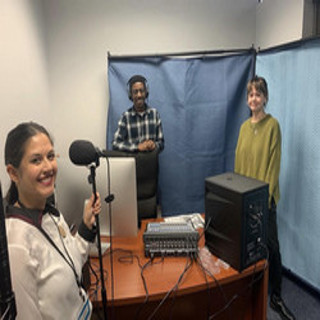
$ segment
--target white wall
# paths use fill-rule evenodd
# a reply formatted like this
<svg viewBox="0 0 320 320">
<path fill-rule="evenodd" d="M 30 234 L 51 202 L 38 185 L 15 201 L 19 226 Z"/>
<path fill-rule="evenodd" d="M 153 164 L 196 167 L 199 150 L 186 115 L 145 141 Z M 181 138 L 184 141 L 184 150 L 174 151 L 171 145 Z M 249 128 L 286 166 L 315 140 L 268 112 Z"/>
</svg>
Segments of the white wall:
<svg viewBox="0 0 320 320">
<path fill-rule="evenodd" d="M 0 89 L 1 105 L 0 150 L 4 150 L 4 141 L 8 131 L 20 121 L 34 120 L 43 124 L 53 133 L 56 150 L 60 154 L 58 183 L 60 207 L 63 211 L 75 216 L 80 207 L 78 198 L 70 195 L 75 186 L 83 186 L 83 193 L 90 193 L 90 187 L 84 179 L 86 169 L 73 166 L 68 159 L 68 149 L 71 142 L 76 139 L 88 139 L 101 148 L 105 148 L 108 99 L 106 55 L 109 50 L 112 54 L 146 54 L 240 48 L 247 48 L 256 43 L 262 47 L 290 41 L 301 37 L 302 18 L 300 13 L 302 0 L 265 0 L 259 6 L 256 0 L 76 0 L 0 0 L 0 37 L 1 41 L 0 60 Z M 0 160 L 0 177 L 5 190 L 9 182 L 6 174 L 2 156 Z"/>
<path fill-rule="evenodd" d="M 304 0 L 264 0 L 259 4 L 257 5 L 256 18 L 256 36 L 255 47 L 262 49 L 297 40 L 302 39 L 303 29 L 304 5 Z"/>
<path fill-rule="evenodd" d="M 189 51 L 228 48 L 243 48 L 250 47 L 254 41 L 255 33 L 255 9 L 250 0 L 238 0 L 236 6 L 232 0 L 218 0 L 214 1 L 202 0 L 144 0 L 74 1 L 58 0 L 46 2 L 45 16 L 48 28 L 49 68 L 50 87 L 55 114 L 56 126 L 63 128 L 70 127 L 70 140 L 79 137 L 94 139 L 97 144 L 105 147 L 105 139 L 106 109 L 108 105 L 108 98 L 106 72 L 106 55 L 109 50 L 113 54 L 136 54 Z M 57 141 L 61 141 L 60 137 L 65 137 L 65 133 L 59 129 L 56 135 Z M 67 144 L 71 141 L 63 141 Z"/>
<path fill-rule="evenodd" d="M 59 161 L 60 175 L 57 185 L 59 206 L 75 216 L 81 208 L 64 196 L 77 185 L 81 185 L 89 192 L 90 188 L 83 175 L 87 173 L 85 168 L 80 168 L 71 164 L 67 154 L 70 143 L 75 139 L 88 139 L 101 148 L 106 147 L 106 125 L 108 102 L 106 54 L 109 50 L 113 54 L 147 54 L 235 48 L 246 48 L 251 46 L 255 37 L 255 7 L 250 0 L 218 0 L 214 1 L 202 0 L 142 0 L 76 1 L 57 0 L 53 1 L 45 1 L 45 18 L 48 31 L 48 62 L 51 99 L 54 110 L 53 121 L 55 129 L 56 147 L 61 155 Z M 127 105 L 123 106 L 124 110 L 130 106 L 130 100 Z"/>
<path fill-rule="evenodd" d="M 1 118 L 0 133 L 0 177 L 4 194 L 9 184 L 4 165 L 4 145 L 6 136 L 9 130 L 19 122 L 33 120 L 42 123 L 50 130 L 52 129 L 51 117 L 51 113 L 48 90 L 46 55 L 44 41 L 45 37 L 44 30 L 44 19 L 41 0 L 35 0 L 31 1 L 23 0 L 0 0 L 0 100 Z"/>
</svg>

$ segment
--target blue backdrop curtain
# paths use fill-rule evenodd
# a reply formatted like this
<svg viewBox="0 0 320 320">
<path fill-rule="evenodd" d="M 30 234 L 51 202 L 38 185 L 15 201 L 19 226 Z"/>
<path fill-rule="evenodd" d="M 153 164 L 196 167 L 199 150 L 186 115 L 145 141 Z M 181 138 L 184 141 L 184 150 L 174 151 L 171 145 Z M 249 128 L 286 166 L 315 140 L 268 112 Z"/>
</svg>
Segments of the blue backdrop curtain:
<svg viewBox="0 0 320 320">
<path fill-rule="evenodd" d="M 280 246 L 284 265 L 305 280 L 315 287 L 320 288 L 320 274 L 318 270 L 320 263 L 320 210 L 320 102 L 319 98 L 320 80 L 320 39 L 314 39 L 306 41 L 289 44 L 282 47 L 262 52 L 257 55 L 256 73 L 264 76 L 269 83 L 270 99 L 266 109 L 279 120 L 282 132 L 282 157 L 280 177 L 280 187 L 281 197 L 278 207 L 278 221 Z"/>
<path fill-rule="evenodd" d="M 249 117 L 249 110 L 246 105 L 246 86 L 248 79 L 252 77 L 255 61 L 255 50 L 246 50 L 241 52 L 216 56 L 195 57 L 191 58 L 171 57 L 160 57 L 156 58 L 140 57 L 126 58 L 108 57 L 108 73 L 110 100 L 109 107 L 107 133 L 107 147 L 111 150 L 111 143 L 121 114 L 132 105 L 127 94 L 127 81 L 133 74 L 142 74 L 148 81 L 150 94 L 147 103 L 158 110 L 162 120 L 165 139 L 165 150 L 160 154 L 159 197 L 163 216 L 177 214 L 195 212 L 204 212 L 204 178 L 228 171 L 233 171 L 234 161 L 234 153 L 240 126 L 243 121 Z"/>
</svg>

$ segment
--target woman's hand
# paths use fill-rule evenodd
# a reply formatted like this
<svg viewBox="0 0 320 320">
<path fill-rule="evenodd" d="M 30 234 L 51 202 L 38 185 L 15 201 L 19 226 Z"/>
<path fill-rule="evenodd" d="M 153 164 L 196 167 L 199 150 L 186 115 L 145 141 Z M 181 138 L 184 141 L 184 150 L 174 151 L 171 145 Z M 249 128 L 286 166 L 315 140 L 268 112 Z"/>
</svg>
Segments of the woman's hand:
<svg viewBox="0 0 320 320">
<path fill-rule="evenodd" d="M 94 196 L 92 193 L 92 195 L 85 203 L 84 211 L 83 216 L 83 220 L 87 227 L 91 230 L 95 222 L 95 216 L 99 214 L 101 210 L 101 201 L 99 193 L 96 193 L 97 198 L 95 203 L 93 205 L 94 200 Z"/>
</svg>

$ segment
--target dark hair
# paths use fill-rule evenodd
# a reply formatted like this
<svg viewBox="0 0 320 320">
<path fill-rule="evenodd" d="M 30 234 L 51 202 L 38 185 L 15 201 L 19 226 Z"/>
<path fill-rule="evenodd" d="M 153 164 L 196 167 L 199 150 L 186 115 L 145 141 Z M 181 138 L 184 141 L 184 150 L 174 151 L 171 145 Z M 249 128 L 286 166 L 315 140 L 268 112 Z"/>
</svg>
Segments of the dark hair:
<svg viewBox="0 0 320 320">
<path fill-rule="evenodd" d="M 136 75 L 132 76 L 128 81 L 128 84 L 130 88 L 131 91 L 133 84 L 137 82 L 142 82 L 146 87 L 146 83 L 147 81 L 145 77 L 141 75 Z"/>
<path fill-rule="evenodd" d="M 32 137 L 39 133 L 45 134 L 53 145 L 53 141 L 48 132 L 44 127 L 34 122 L 26 122 L 20 124 L 10 131 L 7 136 L 5 144 L 5 165 L 11 164 L 13 167 L 18 168 L 25 152 L 25 146 L 27 141 Z M 11 184 L 6 196 L 6 201 L 10 204 L 15 203 L 18 199 L 18 191 L 14 182 L 11 180 Z"/>
<path fill-rule="evenodd" d="M 263 77 L 255 76 L 253 79 L 248 82 L 247 87 L 247 95 L 251 92 L 252 88 L 254 88 L 259 92 L 263 94 L 266 99 L 266 102 L 268 102 L 269 97 L 268 90 L 268 86 L 266 81 Z"/>
</svg>

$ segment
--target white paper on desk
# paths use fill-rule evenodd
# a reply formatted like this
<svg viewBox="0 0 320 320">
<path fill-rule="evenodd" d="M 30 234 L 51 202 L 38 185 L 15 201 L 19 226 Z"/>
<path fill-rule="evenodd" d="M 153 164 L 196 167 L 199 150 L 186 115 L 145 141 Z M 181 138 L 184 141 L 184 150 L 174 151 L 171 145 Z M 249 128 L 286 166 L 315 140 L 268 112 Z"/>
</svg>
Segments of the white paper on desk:
<svg viewBox="0 0 320 320">
<path fill-rule="evenodd" d="M 184 222 L 191 223 L 194 227 L 196 229 L 205 227 L 204 226 L 204 220 L 200 213 L 194 213 L 190 214 L 184 214 L 168 217 L 164 218 L 165 223 L 166 222 L 177 223 L 186 223 Z"/>
</svg>

